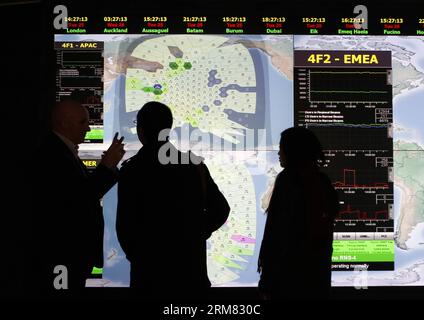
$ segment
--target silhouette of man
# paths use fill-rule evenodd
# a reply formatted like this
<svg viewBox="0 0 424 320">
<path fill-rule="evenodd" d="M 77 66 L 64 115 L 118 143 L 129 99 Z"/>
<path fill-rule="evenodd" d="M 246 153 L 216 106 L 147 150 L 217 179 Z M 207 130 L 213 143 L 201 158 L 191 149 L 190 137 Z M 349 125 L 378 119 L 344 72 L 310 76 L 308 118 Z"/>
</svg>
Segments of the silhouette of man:
<svg viewBox="0 0 424 320">
<path fill-rule="evenodd" d="M 267 219 L 259 256 L 258 269 L 260 276 L 259 288 L 265 298 L 271 299 L 288 298 L 327 298 L 331 287 L 331 262 L 334 219 L 338 210 L 338 199 L 337 194 L 328 177 L 323 173 L 319 171 L 318 160 L 323 159 L 323 155 L 320 142 L 311 130 L 301 127 L 294 127 L 281 132 L 279 155 L 281 166 L 285 169 L 277 176 L 267 212 Z"/>
<path fill-rule="evenodd" d="M 33 172 L 33 195 L 34 209 L 32 215 L 32 225 L 33 255 L 31 279 L 32 289 L 41 291 L 48 296 L 57 293 L 55 284 L 61 288 L 69 288 L 64 292 L 79 293 L 84 288 L 86 279 L 90 276 L 93 266 L 103 267 L 103 233 L 104 223 L 100 201 L 104 194 L 117 182 L 118 172 L 116 166 L 124 155 L 123 137 L 118 139 L 116 134 L 111 145 L 108 150 L 104 152 L 99 165 L 93 172 L 89 173 L 78 156 L 78 145 L 83 142 L 86 134 L 90 130 L 88 110 L 78 102 L 73 100 L 66 100 L 55 105 L 52 111 L 52 130 L 46 137 L 34 157 L 35 161 Z M 67 274 L 63 274 L 63 269 L 54 270 L 57 265 L 66 267 Z"/>
<path fill-rule="evenodd" d="M 135 288 L 137 293 L 153 299 L 168 297 L 189 298 L 200 298 L 211 285 L 207 275 L 206 256 L 206 239 L 226 221 L 230 210 L 228 203 L 212 179 L 205 164 L 183 161 L 189 156 L 193 158 L 193 154 L 180 152 L 168 141 L 167 134 L 172 126 L 173 120 L 171 110 L 164 104 L 157 102 L 147 102 L 137 114 L 137 134 L 143 145 L 137 154 L 123 163 L 118 184 L 118 204 L 116 225 L 119 242 L 131 265 L 131 274 L 130 287 Z"/>
</svg>

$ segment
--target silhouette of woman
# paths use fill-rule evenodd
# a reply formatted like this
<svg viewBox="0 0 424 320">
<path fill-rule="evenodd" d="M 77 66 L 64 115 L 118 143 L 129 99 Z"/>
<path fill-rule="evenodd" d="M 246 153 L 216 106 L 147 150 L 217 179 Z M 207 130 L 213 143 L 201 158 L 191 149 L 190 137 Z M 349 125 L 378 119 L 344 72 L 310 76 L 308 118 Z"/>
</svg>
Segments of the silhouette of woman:
<svg viewBox="0 0 424 320">
<path fill-rule="evenodd" d="M 313 132 L 303 127 L 293 127 L 281 132 L 279 153 L 280 163 L 284 170 L 277 176 L 267 211 L 267 219 L 258 262 L 258 272 L 260 272 L 259 290 L 265 299 L 298 298 L 322 298 L 329 296 L 331 285 L 331 262 L 334 218 L 338 210 L 338 199 L 337 194 L 328 177 L 319 170 L 319 161 L 324 158 L 320 142 Z"/>
</svg>

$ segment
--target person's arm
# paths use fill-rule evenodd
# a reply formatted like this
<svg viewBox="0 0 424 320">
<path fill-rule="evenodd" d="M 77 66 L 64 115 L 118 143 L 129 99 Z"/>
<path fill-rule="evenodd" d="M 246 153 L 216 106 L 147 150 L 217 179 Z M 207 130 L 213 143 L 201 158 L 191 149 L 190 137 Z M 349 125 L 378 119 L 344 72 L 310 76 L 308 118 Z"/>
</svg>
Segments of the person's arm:
<svg viewBox="0 0 424 320">
<path fill-rule="evenodd" d="M 118 137 L 118 133 L 115 133 L 113 140 L 109 148 L 103 153 L 101 161 L 97 168 L 89 175 L 87 191 L 91 193 L 97 200 L 103 197 L 117 181 L 119 172 L 117 166 L 120 161 L 125 153 L 123 141 L 124 139 L 123 135 L 119 140 Z"/>
<path fill-rule="evenodd" d="M 129 181 L 127 180 L 125 170 L 121 170 L 121 176 L 118 183 L 118 195 L 117 208 L 116 225 L 116 229 L 117 237 L 121 247 L 126 254 L 127 258 L 131 256 L 131 245 L 132 231 L 133 224 L 131 216 L 135 206 L 131 204 L 133 199 L 132 198 L 132 192 Z"/>
<path fill-rule="evenodd" d="M 219 229 L 226 221 L 229 215 L 230 211 L 230 207 L 226 199 L 212 178 L 206 165 L 201 163 L 198 168 L 201 178 L 204 197 L 204 208 L 205 212 L 204 221 L 204 230 L 206 238 L 209 238 L 213 232 Z"/>
<path fill-rule="evenodd" d="M 118 171 L 114 171 L 108 168 L 100 163 L 94 171 L 88 174 L 87 184 L 86 189 L 95 199 L 100 200 L 115 184 L 118 180 Z"/>
<path fill-rule="evenodd" d="M 336 217 L 340 209 L 339 199 L 337 191 L 334 188 L 328 176 L 324 174 L 322 174 L 325 186 L 324 190 L 325 192 L 327 203 L 328 217 L 331 222 L 332 223 Z"/>
<path fill-rule="evenodd" d="M 284 249 L 282 245 L 284 234 L 283 225 L 284 217 L 287 213 L 288 205 L 287 200 L 287 190 L 284 190 L 284 183 L 283 183 L 284 175 L 282 171 L 276 178 L 267 212 L 266 221 L 258 259 L 258 271 L 260 274 L 260 279 L 258 286 L 261 295 L 264 299 L 269 296 L 275 281 L 275 274 L 281 270 L 281 262 Z M 294 226 L 289 227 L 294 228 Z"/>
</svg>

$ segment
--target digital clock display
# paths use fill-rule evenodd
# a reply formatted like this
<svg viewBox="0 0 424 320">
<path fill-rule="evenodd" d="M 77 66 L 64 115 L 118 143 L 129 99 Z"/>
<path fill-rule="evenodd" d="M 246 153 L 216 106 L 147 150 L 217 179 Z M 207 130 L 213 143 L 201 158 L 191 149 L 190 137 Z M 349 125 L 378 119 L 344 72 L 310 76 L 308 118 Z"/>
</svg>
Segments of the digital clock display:
<svg viewBox="0 0 424 320">
<path fill-rule="evenodd" d="M 144 22 L 165 22 L 167 21 L 167 17 L 161 16 L 162 17 L 152 16 L 147 16 L 149 17 L 144 17 Z"/>
<path fill-rule="evenodd" d="M 84 16 L 78 17 L 74 16 L 76 17 L 66 17 L 65 20 L 69 22 L 86 22 L 88 21 L 88 17 Z"/>
<path fill-rule="evenodd" d="M 104 19 L 105 22 L 127 22 L 127 17 L 125 16 L 105 16 Z"/>
<path fill-rule="evenodd" d="M 302 22 L 307 23 L 322 23 L 326 22 L 326 18 L 324 17 L 303 17 L 302 20 Z"/>
<path fill-rule="evenodd" d="M 363 18 L 342 18 L 341 21 L 343 23 L 364 23 L 365 21 L 365 19 Z"/>
<path fill-rule="evenodd" d="M 380 21 L 380 23 L 395 23 L 400 24 L 398 23 L 403 23 L 403 18 L 381 18 Z"/>
<path fill-rule="evenodd" d="M 223 17 L 223 22 L 246 22 L 246 17 Z"/>
<path fill-rule="evenodd" d="M 207 20 L 207 18 L 205 17 L 183 17 L 183 22 L 206 22 Z"/>
<path fill-rule="evenodd" d="M 285 17 L 262 17 L 262 22 L 270 23 L 279 22 L 279 23 L 287 21 Z"/>
</svg>

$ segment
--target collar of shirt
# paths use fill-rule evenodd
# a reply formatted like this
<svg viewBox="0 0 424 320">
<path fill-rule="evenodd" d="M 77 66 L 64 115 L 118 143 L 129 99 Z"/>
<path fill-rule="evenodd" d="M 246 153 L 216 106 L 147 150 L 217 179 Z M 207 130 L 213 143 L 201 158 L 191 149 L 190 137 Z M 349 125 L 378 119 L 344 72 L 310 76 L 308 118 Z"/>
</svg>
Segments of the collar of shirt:
<svg viewBox="0 0 424 320">
<path fill-rule="evenodd" d="M 59 133 L 55 131 L 53 131 L 65 144 L 71 151 L 73 155 L 77 158 L 79 158 L 78 155 L 78 146 L 76 145 L 70 140 L 64 136 Z"/>
</svg>

